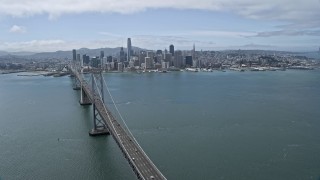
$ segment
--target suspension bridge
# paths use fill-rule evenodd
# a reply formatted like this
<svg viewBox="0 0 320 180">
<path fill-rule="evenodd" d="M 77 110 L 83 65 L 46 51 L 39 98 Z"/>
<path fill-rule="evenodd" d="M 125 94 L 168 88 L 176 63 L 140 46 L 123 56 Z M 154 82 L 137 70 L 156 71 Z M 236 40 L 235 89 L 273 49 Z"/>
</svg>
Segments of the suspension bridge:
<svg viewBox="0 0 320 180">
<path fill-rule="evenodd" d="M 119 147 L 121 151 L 131 167 L 133 171 L 138 179 L 147 180 L 151 179 L 166 180 L 165 176 L 161 173 L 144 151 L 132 134 L 125 122 L 115 103 L 113 98 L 110 92 L 106 82 L 103 77 L 101 70 L 92 71 L 90 80 L 88 81 L 86 80 L 81 72 L 81 67 L 73 62 L 69 67 L 70 72 L 73 78 L 73 89 L 80 90 L 80 105 L 92 105 L 93 109 L 93 127 L 89 134 L 89 135 L 94 136 L 107 134 L 111 135 Z M 106 105 L 104 98 L 105 94 L 104 90 L 106 90 L 111 98 L 117 112 L 122 120 L 124 125 L 121 125 L 117 119 L 113 116 L 111 112 Z"/>
</svg>

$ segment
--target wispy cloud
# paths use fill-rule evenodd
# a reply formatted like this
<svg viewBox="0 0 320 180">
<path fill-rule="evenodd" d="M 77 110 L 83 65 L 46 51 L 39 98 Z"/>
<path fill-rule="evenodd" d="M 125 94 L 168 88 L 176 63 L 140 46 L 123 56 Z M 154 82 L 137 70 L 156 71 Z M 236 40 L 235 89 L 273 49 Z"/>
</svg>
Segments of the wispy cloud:
<svg viewBox="0 0 320 180">
<path fill-rule="evenodd" d="M 26 28 L 23 26 L 13 25 L 9 30 L 9 32 L 14 33 L 26 33 Z"/>
<path fill-rule="evenodd" d="M 216 50 L 239 50 L 237 49 L 244 50 L 265 50 L 284 51 L 301 52 L 310 51 L 315 51 L 319 47 L 310 45 L 311 46 L 305 46 L 293 45 L 287 46 L 275 45 L 261 44 L 249 43 L 251 44 L 247 44 L 235 46 L 218 46 L 217 45 Z"/>
<path fill-rule="evenodd" d="M 16 42 L 0 42 L 0 49 L 7 51 L 17 52 L 18 51 L 24 51 L 41 52 L 48 51 L 48 52 L 60 50 L 66 50 L 84 48 L 82 47 L 91 48 L 116 47 L 127 46 L 121 43 L 124 38 L 115 38 L 113 39 L 106 39 L 83 41 L 66 41 L 57 39 L 55 40 L 36 40 Z M 215 44 L 209 41 L 208 42 L 204 41 L 195 41 L 191 39 L 181 37 L 169 36 L 163 36 L 143 35 L 131 36 L 132 41 L 132 45 L 135 46 L 152 50 L 159 49 L 163 49 L 168 48 L 171 43 L 175 45 L 176 49 L 191 49 L 193 44 L 196 43 L 197 47 L 205 47 L 212 48 Z"/>
<path fill-rule="evenodd" d="M 122 37 L 122 35 L 109 32 L 104 31 L 102 32 L 97 33 L 104 36 L 113 37 L 118 37 L 116 38 L 121 37 Z"/>
<path fill-rule="evenodd" d="M 195 9 L 215 11 L 229 11 L 248 18 L 260 19 L 298 21 L 305 22 L 304 20 L 316 20 L 320 15 L 319 6 L 320 8 L 320 0 L 309 0 L 305 1 L 297 0 L 258 0 L 260 1 L 252 0 L 200 0 L 126 0 L 78 0 L 27 0 L 23 1 L 19 0 L 0 0 L 0 14 L 23 17 L 24 16 L 30 16 L 38 14 L 48 14 L 50 18 L 55 18 L 64 14 L 92 12 L 107 13 L 116 13 L 127 14 L 139 12 L 149 9 L 169 8 L 174 9 Z"/>
<path fill-rule="evenodd" d="M 66 42 L 62 40 L 33 40 L 29 41 L 11 42 L 6 42 L 0 43 L 0 49 L 4 49 L 5 50 L 14 52 L 19 51 L 32 51 L 36 52 L 47 51 L 54 51 L 58 50 L 62 47 L 66 45 Z"/>
<path fill-rule="evenodd" d="M 213 30 L 193 30 L 195 31 L 184 32 L 180 34 L 183 35 L 188 36 L 211 37 L 219 37 L 236 38 L 241 38 L 243 37 L 255 35 L 255 33 L 253 32 L 235 31 L 231 31 Z"/>
<path fill-rule="evenodd" d="M 150 35 L 135 35 L 137 36 L 132 36 L 132 42 L 134 46 L 143 47 L 149 49 L 168 49 L 169 45 L 173 43 L 177 50 L 178 49 L 192 49 L 193 44 L 196 43 L 198 47 L 204 47 L 213 49 L 212 48 L 214 47 L 215 43 L 211 41 L 206 41 L 196 40 L 189 37 L 180 36 L 176 36 Z"/>
<path fill-rule="evenodd" d="M 287 30 L 272 31 L 260 32 L 253 36 L 250 37 L 264 37 L 281 36 L 320 36 L 320 30 L 289 30 L 285 29 Z"/>
</svg>

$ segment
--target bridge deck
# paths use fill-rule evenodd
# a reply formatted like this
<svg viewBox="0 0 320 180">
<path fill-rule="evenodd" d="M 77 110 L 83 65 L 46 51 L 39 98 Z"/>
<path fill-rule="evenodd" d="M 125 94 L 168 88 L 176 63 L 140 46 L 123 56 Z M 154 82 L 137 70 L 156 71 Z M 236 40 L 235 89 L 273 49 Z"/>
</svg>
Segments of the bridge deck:
<svg viewBox="0 0 320 180">
<path fill-rule="evenodd" d="M 103 103 L 100 97 L 96 95 L 93 98 L 91 90 L 87 83 L 79 73 L 72 71 L 76 78 L 80 80 L 82 88 L 87 94 L 91 101 L 95 103 L 96 108 L 105 124 L 106 124 L 110 133 L 120 148 L 125 157 L 128 161 L 133 170 L 139 179 L 166 179 L 153 163 L 148 157 L 133 137 L 131 137 L 125 129 L 118 122 L 112 115 L 112 114 Z"/>
</svg>

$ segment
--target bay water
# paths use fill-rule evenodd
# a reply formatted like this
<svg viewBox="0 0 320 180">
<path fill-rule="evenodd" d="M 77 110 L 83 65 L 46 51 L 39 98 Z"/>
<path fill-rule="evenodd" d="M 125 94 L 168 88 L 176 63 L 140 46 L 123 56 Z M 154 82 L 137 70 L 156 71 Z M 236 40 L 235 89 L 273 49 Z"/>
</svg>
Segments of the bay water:
<svg viewBox="0 0 320 180">
<path fill-rule="evenodd" d="M 123 118 L 138 142 L 163 174 L 169 179 L 291 179 L 320 179 L 320 70 L 306 71 L 288 70 L 271 72 L 199 72 L 141 73 L 109 73 L 103 74 L 109 90 Z M 72 78 L 66 77 L 18 76 L 25 73 L 0 75 L 0 179 L 137 179 L 111 136 L 95 137 L 88 136 L 88 132 L 92 127 L 92 106 L 80 106 L 79 101 L 79 91 L 72 90 Z M 121 120 L 106 89 L 106 104 L 114 113 L 118 120 Z"/>
</svg>

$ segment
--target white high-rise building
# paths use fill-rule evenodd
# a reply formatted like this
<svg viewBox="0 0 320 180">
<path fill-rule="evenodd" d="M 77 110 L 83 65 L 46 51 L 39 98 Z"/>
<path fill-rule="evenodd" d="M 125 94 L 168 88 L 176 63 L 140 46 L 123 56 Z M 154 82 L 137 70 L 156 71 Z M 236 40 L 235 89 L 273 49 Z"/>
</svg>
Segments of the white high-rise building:
<svg viewBox="0 0 320 180">
<path fill-rule="evenodd" d="M 164 62 L 163 60 L 162 65 L 163 70 L 164 69 L 168 69 L 169 67 L 169 62 Z"/>
<path fill-rule="evenodd" d="M 124 64 L 121 62 L 119 62 L 118 65 L 118 70 L 119 72 L 123 72 L 124 68 Z"/>
</svg>

